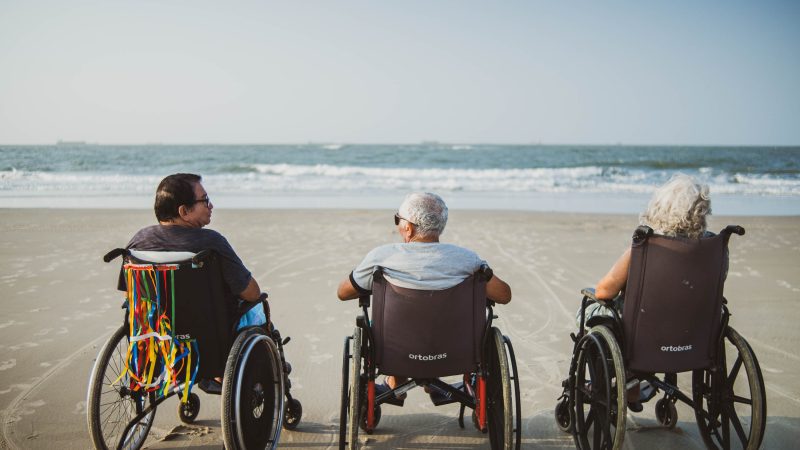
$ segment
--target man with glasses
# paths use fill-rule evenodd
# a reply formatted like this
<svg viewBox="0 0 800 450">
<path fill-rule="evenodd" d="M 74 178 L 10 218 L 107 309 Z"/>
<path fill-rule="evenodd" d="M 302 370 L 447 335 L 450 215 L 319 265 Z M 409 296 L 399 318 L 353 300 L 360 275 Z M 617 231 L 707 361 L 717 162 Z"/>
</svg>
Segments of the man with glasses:
<svg viewBox="0 0 800 450">
<path fill-rule="evenodd" d="M 204 250 L 214 250 L 220 257 L 222 273 L 227 292 L 245 301 L 258 302 L 261 293 L 261 289 L 225 237 L 216 231 L 203 228 L 211 222 L 213 205 L 201 182 L 201 175 L 179 173 L 168 176 L 161 181 L 157 189 L 154 208 L 158 224 L 146 227 L 138 231 L 130 241 L 126 248 L 144 251 L 181 251 L 197 253 Z M 266 315 L 264 309 L 260 304 L 249 310 L 239 322 L 239 326 L 266 324 Z M 221 393 L 221 377 L 213 380 L 200 380 L 200 387 L 207 393 Z M 125 291 L 124 277 L 120 276 L 119 289 Z"/>
<path fill-rule="evenodd" d="M 127 248 L 149 251 L 185 251 L 197 253 L 203 250 L 215 250 L 220 257 L 223 276 L 229 292 L 246 301 L 257 302 L 262 291 L 224 236 L 217 232 L 203 227 L 210 223 L 213 207 L 199 175 L 179 173 L 168 176 L 161 181 L 157 189 L 154 208 L 158 224 L 146 227 L 137 232 L 128 244 Z"/>
<path fill-rule="evenodd" d="M 487 264 L 474 251 L 451 244 L 440 243 L 439 238 L 444 230 L 448 216 L 448 209 L 442 198 L 433 193 L 412 193 L 407 196 L 394 216 L 394 222 L 403 242 L 379 246 L 368 253 L 361 263 L 338 286 L 337 294 L 340 300 L 356 299 L 361 295 L 371 295 L 373 274 L 378 267 L 382 268 L 385 278 L 394 285 L 408 289 L 441 290 L 455 286 Z M 497 303 L 506 304 L 511 300 L 510 286 L 495 275 L 486 284 L 486 296 Z M 402 382 L 387 375 L 386 386 L 377 386 L 379 395 Z M 430 393 L 435 404 L 439 399 L 435 397 L 442 394 L 437 391 Z M 401 404 L 403 400 L 399 399 L 396 404 Z"/>
</svg>

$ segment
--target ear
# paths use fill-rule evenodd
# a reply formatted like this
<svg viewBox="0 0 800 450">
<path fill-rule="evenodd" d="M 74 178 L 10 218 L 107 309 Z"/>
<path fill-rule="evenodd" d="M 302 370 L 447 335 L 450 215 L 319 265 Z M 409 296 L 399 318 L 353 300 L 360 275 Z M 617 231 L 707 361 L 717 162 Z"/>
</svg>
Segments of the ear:
<svg viewBox="0 0 800 450">
<path fill-rule="evenodd" d="M 178 215 L 181 219 L 182 218 L 188 213 L 188 209 L 186 205 L 180 205 L 178 209 Z"/>
</svg>

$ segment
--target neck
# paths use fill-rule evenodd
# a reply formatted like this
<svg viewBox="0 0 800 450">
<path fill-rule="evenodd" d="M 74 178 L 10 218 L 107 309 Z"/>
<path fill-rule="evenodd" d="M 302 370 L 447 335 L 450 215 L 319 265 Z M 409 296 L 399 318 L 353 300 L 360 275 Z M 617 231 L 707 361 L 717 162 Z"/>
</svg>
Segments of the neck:
<svg viewBox="0 0 800 450">
<path fill-rule="evenodd" d="M 438 243 L 439 241 L 439 237 L 437 236 L 421 236 L 415 235 L 410 238 L 407 242 L 432 243 Z"/>
</svg>

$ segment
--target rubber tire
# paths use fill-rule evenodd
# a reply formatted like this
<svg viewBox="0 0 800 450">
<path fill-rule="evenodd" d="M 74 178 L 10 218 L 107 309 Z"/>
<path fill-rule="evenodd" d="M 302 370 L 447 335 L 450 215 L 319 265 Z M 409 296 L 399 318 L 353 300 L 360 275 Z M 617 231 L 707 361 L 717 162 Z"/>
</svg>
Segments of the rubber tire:
<svg viewBox="0 0 800 450">
<path fill-rule="evenodd" d="M 513 425 L 513 403 L 511 393 L 510 368 L 502 334 L 495 326 L 490 329 L 490 338 L 487 343 L 488 347 L 488 371 L 486 399 L 487 403 L 487 425 L 491 448 L 495 450 L 514 450 Z"/>
<path fill-rule="evenodd" d="M 266 449 L 275 449 L 279 443 L 284 407 L 283 374 L 278 350 L 271 338 L 261 328 L 255 327 L 242 331 L 235 340 L 227 359 L 222 388 L 221 417 L 223 440 L 226 450 Z"/>
<path fill-rule="evenodd" d="M 185 404 L 181 402 L 179 402 L 177 411 L 179 419 L 186 424 L 190 424 L 194 422 L 199 414 L 200 406 L 201 405 L 199 396 L 194 393 L 190 393 Z"/>
<path fill-rule="evenodd" d="M 624 364 L 620 348 L 613 333 L 607 326 L 599 325 L 591 328 L 576 346 L 577 350 L 573 358 L 577 358 L 577 373 L 571 396 L 574 401 L 573 419 L 573 436 L 578 450 L 589 450 L 606 449 L 617 450 L 622 447 L 624 438 L 627 407 L 626 397 Z M 600 385 L 605 387 L 599 400 L 594 399 L 596 394 L 584 392 L 587 381 L 585 377 L 587 370 L 596 372 L 601 369 L 607 373 L 602 374 L 605 378 L 603 383 L 593 382 L 592 387 L 598 391 L 597 386 Z M 608 427 L 604 432 L 600 431 L 601 439 L 598 443 L 594 423 L 589 424 L 589 418 L 594 422 L 597 414 L 601 414 Z M 587 356 L 599 355 L 604 362 L 593 362 L 591 369 L 587 365 Z M 607 411 L 594 412 L 595 408 L 607 404 L 611 406 Z M 595 434 L 589 442 L 589 427 Z M 610 442 L 602 439 L 603 435 L 607 436 Z M 586 406 L 589 411 L 583 411 Z M 595 367 L 596 363 L 602 366 Z"/>
<path fill-rule="evenodd" d="M 573 428 L 572 419 L 570 413 L 568 399 L 564 398 L 557 403 L 555 408 L 554 413 L 555 420 L 558 427 L 562 432 L 568 433 L 572 433 Z"/>
<path fill-rule="evenodd" d="M 677 425 L 678 413 L 675 404 L 667 398 L 662 398 L 657 401 L 655 405 L 655 414 L 658 422 L 669 429 L 673 429 Z"/>
<path fill-rule="evenodd" d="M 302 417 L 302 404 L 298 400 L 293 398 L 290 402 L 286 403 L 284 409 L 283 428 L 287 430 L 292 430 L 296 429 L 300 422 Z"/>
<path fill-rule="evenodd" d="M 361 370 L 362 346 L 363 332 L 361 328 L 356 327 L 353 334 L 352 343 L 352 350 L 350 380 L 348 411 L 348 420 L 347 449 L 354 450 L 358 449 L 358 432 L 360 424 L 360 410 L 361 394 L 363 387 Z"/>
<path fill-rule="evenodd" d="M 349 336 L 345 338 L 343 353 L 340 409 L 339 447 L 340 450 L 345 450 L 346 446 L 347 438 L 349 402 L 350 400 L 349 391 L 350 353 L 350 343 L 353 336 Z"/>
<path fill-rule="evenodd" d="M 725 409 L 729 416 L 732 409 L 735 414 L 736 421 L 728 420 L 726 424 L 722 424 L 718 427 L 713 427 L 699 411 L 695 411 L 696 420 L 702 437 L 708 449 L 721 449 L 725 447 L 725 427 L 730 431 L 730 425 L 734 424 L 734 437 L 736 437 L 735 424 L 742 425 L 742 417 L 735 410 L 735 404 L 743 404 L 733 400 L 730 394 L 736 394 L 737 398 L 749 398 L 751 402 L 749 426 L 747 430 L 742 429 L 746 439 L 739 439 L 732 448 L 743 448 L 749 450 L 758 449 L 763 438 L 767 413 L 767 402 L 763 378 L 757 359 L 748 343 L 731 326 L 725 331 L 724 348 L 718 352 L 718 366 L 722 368 L 726 378 L 730 378 L 735 369 L 737 376 L 732 387 L 728 389 L 723 388 L 724 382 L 710 371 L 704 370 L 693 371 L 693 401 L 706 413 L 712 410 L 716 412 L 715 417 L 720 418 L 720 409 Z M 729 367 L 728 362 L 727 351 L 737 352 L 733 365 Z M 746 380 L 742 380 L 741 366 L 743 366 Z M 743 395 L 745 387 L 749 392 L 749 396 Z"/>
<path fill-rule="evenodd" d="M 106 342 L 98 355 L 91 373 L 87 397 L 87 418 L 90 434 L 95 448 L 101 450 L 115 449 L 121 436 L 121 432 L 130 422 L 130 418 L 135 416 L 136 402 L 128 395 L 120 394 L 119 387 L 126 385 L 127 376 L 115 384 L 118 387 L 112 387 L 114 382 L 125 369 L 128 344 L 128 327 L 123 325 L 113 333 Z M 123 448 L 127 450 L 137 450 L 141 448 L 145 441 L 152 425 L 156 410 L 154 408 L 151 413 L 141 419 L 139 424 L 130 431 L 134 438 Z M 119 417 L 124 414 L 127 420 L 114 426 L 112 430 L 104 429 L 109 427 L 106 419 L 110 416 Z M 148 401 L 143 399 L 141 407 Z M 106 414 L 101 418 L 101 412 Z"/>
</svg>

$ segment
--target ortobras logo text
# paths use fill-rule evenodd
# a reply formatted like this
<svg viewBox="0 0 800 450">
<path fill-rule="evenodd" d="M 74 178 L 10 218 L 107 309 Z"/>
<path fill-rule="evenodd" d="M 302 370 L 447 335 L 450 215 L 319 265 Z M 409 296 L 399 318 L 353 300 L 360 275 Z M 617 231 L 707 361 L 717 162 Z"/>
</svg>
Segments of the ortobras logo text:
<svg viewBox="0 0 800 450">
<path fill-rule="evenodd" d="M 447 353 L 440 354 L 432 355 L 410 354 L 408 355 L 409 359 L 420 361 L 433 361 L 445 359 L 447 358 Z"/>
</svg>

